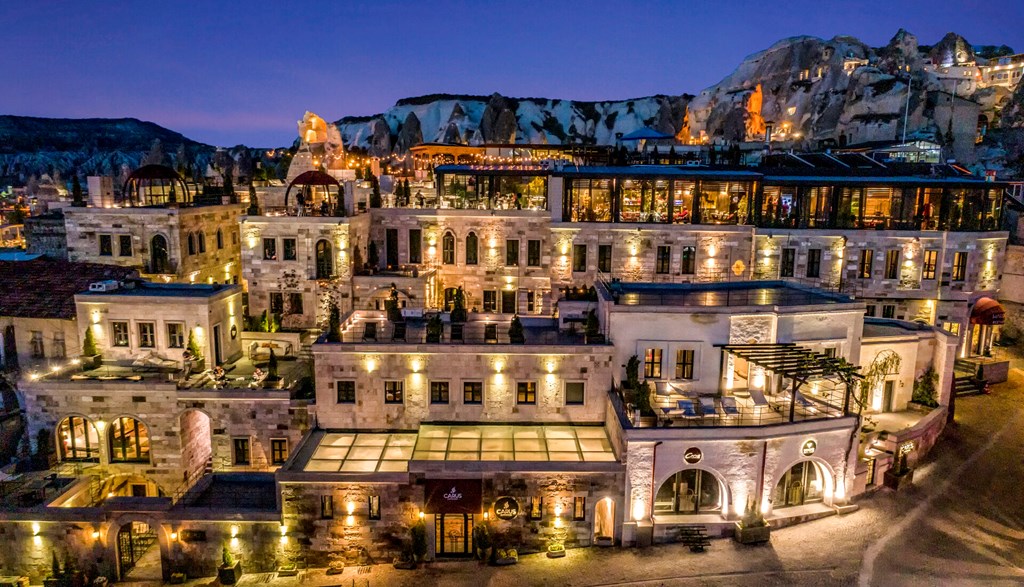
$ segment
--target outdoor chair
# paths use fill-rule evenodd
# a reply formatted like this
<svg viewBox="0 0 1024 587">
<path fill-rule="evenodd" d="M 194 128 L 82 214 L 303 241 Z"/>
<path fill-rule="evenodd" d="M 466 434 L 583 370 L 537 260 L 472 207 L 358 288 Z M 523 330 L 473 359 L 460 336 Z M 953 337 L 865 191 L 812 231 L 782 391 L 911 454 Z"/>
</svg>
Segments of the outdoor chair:
<svg viewBox="0 0 1024 587">
<path fill-rule="evenodd" d="M 684 399 L 686 400 L 677 400 L 677 406 L 679 411 L 684 418 L 695 418 L 699 417 L 692 400 Z"/>
<path fill-rule="evenodd" d="M 364 341 L 377 341 L 377 322 L 366 322 L 364 326 L 364 331 L 362 339 Z"/>
<path fill-rule="evenodd" d="M 750 396 L 754 404 L 755 409 L 763 408 L 769 406 L 769 402 L 765 397 L 763 392 L 759 390 L 749 389 Z"/>
<path fill-rule="evenodd" d="M 733 397 L 722 397 L 720 400 L 721 406 L 726 416 L 738 416 L 740 412 L 737 405 L 736 399 Z"/>
<path fill-rule="evenodd" d="M 700 397 L 699 400 L 701 410 L 704 416 L 715 416 L 719 415 L 717 408 L 715 404 L 714 398 L 710 397 Z"/>
</svg>

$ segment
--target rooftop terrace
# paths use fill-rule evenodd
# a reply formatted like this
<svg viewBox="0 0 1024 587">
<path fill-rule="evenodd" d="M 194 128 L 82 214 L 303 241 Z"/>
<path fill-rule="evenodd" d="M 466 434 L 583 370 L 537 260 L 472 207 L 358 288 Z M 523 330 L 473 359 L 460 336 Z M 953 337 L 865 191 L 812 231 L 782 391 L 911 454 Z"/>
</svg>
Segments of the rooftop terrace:
<svg viewBox="0 0 1024 587">
<path fill-rule="evenodd" d="M 599 283 L 601 295 L 618 306 L 688 306 L 701 307 L 788 306 L 833 305 L 855 303 L 851 297 L 806 287 L 782 281 L 768 281 L 696 284 L 667 284 L 612 281 Z"/>
</svg>

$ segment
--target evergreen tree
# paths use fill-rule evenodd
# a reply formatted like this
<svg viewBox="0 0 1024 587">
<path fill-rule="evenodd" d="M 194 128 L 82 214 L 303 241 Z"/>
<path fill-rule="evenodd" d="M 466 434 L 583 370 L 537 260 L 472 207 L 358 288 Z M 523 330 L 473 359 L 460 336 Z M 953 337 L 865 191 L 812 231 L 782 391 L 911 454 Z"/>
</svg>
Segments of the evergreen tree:
<svg viewBox="0 0 1024 587">
<path fill-rule="evenodd" d="M 453 301 L 452 308 L 450 315 L 450 319 L 452 323 L 465 323 L 468 317 L 466 308 L 465 295 L 461 286 L 456 289 Z"/>
<path fill-rule="evenodd" d="M 395 323 L 403 322 L 404 320 L 399 305 L 399 297 L 396 285 L 392 283 L 388 299 L 385 301 L 385 305 L 387 317 L 390 322 Z"/>
<path fill-rule="evenodd" d="M 275 352 L 271 347 L 268 362 L 268 379 L 273 380 L 279 380 L 278 369 L 278 361 Z"/>
<path fill-rule="evenodd" d="M 328 329 L 327 338 L 328 342 L 341 342 L 340 323 L 340 311 L 336 304 L 332 303 L 328 311 Z"/>
<path fill-rule="evenodd" d="M 379 258 L 377 246 L 374 240 L 369 242 L 368 249 L 368 262 L 370 269 L 374 271 L 379 268 Z"/>
<path fill-rule="evenodd" d="M 84 334 L 82 352 L 84 356 L 92 357 L 99 353 L 91 327 L 87 327 Z"/>
<path fill-rule="evenodd" d="M 521 321 L 517 315 L 512 318 L 508 332 L 509 337 L 511 344 L 525 344 L 525 335 L 524 328 Z"/>
<path fill-rule="evenodd" d="M 194 334 L 194 330 L 190 330 L 186 348 L 195 360 L 201 360 L 203 357 L 201 349 L 198 343 L 195 338 Z"/>
<path fill-rule="evenodd" d="M 376 176 L 370 175 L 371 189 L 371 194 L 369 200 L 369 204 L 370 208 L 381 208 L 382 204 L 379 181 Z"/>
<path fill-rule="evenodd" d="M 72 187 L 72 195 L 73 205 L 77 207 L 84 207 L 85 205 L 82 188 L 77 172 L 73 174 Z"/>
</svg>

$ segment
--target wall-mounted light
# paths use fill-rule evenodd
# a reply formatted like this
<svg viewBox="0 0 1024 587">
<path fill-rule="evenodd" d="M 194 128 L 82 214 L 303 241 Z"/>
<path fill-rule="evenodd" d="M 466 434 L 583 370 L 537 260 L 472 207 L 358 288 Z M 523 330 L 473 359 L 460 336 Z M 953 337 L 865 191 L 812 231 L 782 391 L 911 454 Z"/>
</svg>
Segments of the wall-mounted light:
<svg viewBox="0 0 1024 587">
<path fill-rule="evenodd" d="M 40 531 L 40 524 L 37 522 L 32 522 L 31 527 L 32 532 L 33 536 L 35 536 L 39 535 Z"/>
<path fill-rule="evenodd" d="M 98 540 L 100 536 L 100 532 L 98 531 L 93 531 L 91 534 L 92 539 L 94 540 Z"/>
<path fill-rule="evenodd" d="M 351 501 L 349 501 L 346 505 L 346 510 L 348 515 L 350 516 L 354 514 L 355 508 L 355 503 Z"/>
<path fill-rule="evenodd" d="M 178 533 L 176 532 L 171 532 L 170 535 L 170 540 L 173 541 L 177 541 L 178 537 Z"/>
<path fill-rule="evenodd" d="M 231 525 L 230 528 L 230 534 L 231 538 L 237 538 L 239 531 L 239 527 L 236 525 Z"/>
</svg>

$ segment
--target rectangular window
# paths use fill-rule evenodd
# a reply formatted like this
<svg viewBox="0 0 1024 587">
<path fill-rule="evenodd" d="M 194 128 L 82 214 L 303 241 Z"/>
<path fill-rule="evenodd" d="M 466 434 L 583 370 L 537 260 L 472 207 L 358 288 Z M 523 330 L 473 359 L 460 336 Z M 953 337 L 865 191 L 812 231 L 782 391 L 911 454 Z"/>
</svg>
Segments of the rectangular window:
<svg viewBox="0 0 1024 587">
<path fill-rule="evenodd" d="M 483 312 L 495 312 L 497 307 L 497 292 L 493 290 L 488 290 L 483 292 Z"/>
<path fill-rule="evenodd" d="M 896 306 L 894 305 L 886 304 L 882 306 L 882 318 L 893 319 L 895 318 L 896 310 Z"/>
<path fill-rule="evenodd" d="M 963 251 L 959 251 L 954 254 L 953 265 L 951 275 L 951 279 L 954 281 L 962 281 L 966 280 L 967 268 L 968 253 Z"/>
<path fill-rule="evenodd" d="M 922 270 L 922 279 L 928 280 L 932 280 L 936 279 L 937 263 L 937 251 L 933 250 L 926 250 L 923 255 Z"/>
<path fill-rule="evenodd" d="M 292 261 L 297 260 L 297 240 L 293 238 L 282 238 L 283 246 L 283 260 L 288 261 Z"/>
<path fill-rule="evenodd" d="M 516 404 L 527 404 L 529 405 L 536 404 L 536 382 L 517 382 L 517 389 Z"/>
<path fill-rule="evenodd" d="M 875 317 L 876 315 L 877 309 L 876 305 L 871 304 L 873 305 L 867 305 L 865 311 L 865 315 L 869 317 Z"/>
<path fill-rule="evenodd" d="M 118 321 L 112 323 L 113 346 L 118 347 L 127 347 L 130 345 L 129 332 L 129 326 L 128 322 Z"/>
<path fill-rule="evenodd" d="M 320 515 L 321 519 L 332 519 L 334 516 L 334 502 L 333 495 L 320 495 Z"/>
<path fill-rule="evenodd" d="M 861 251 L 859 263 L 859 269 L 858 274 L 859 278 L 866 279 L 871 278 L 873 259 L 873 250 L 869 249 L 865 249 Z"/>
<path fill-rule="evenodd" d="M 132 247 L 132 239 L 131 235 L 119 235 L 118 242 L 119 240 L 119 256 L 124 257 L 131 257 L 133 254 Z"/>
<path fill-rule="evenodd" d="M 44 339 L 41 331 L 32 331 L 30 342 L 31 346 L 31 358 L 45 358 Z"/>
<path fill-rule="evenodd" d="M 234 438 L 233 443 L 234 465 L 249 465 L 251 461 L 250 440 L 249 438 Z"/>
<path fill-rule="evenodd" d="M 167 323 L 167 328 L 168 348 L 184 348 L 185 341 L 184 334 L 184 324 L 180 323 Z"/>
<path fill-rule="evenodd" d="M 675 370 L 675 379 L 692 380 L 693 378 L 695 351 L 691 349 L 682 349 L 677 351 L 677 358 Z"/>
<path fill-rule="evenodd" d="M 587 269 L 587 246 L 584 244 L 573 245 L 572 256 L 572 262 L 573 272 L 585 272 Z"/>
<path fill-rule="evenodd" d="M 586 511 L 585 502 L 586 498 L 583 496 L 574 497 L 572 519 L 575 521 L 581 521 L 585 520 L 585 515 Z"/>
<path fill-rule="evenodd" d="M 288 295 L 288 314 L 304 314 L 303 299 L 302 294 L 298 292 L 290 292 Z"/>
<path fill-rule="evenodd" d="M 886 251 L 885 270 L 885 279 L 897 279 L 899 275 L 899 270 L 901 251 L 898 249 L 891 249 Z"/>
<path fill-rule="evenodd" d="M 52 357 L 62 359 L 66 358 L 66 346 L 63 332 L 54 333 Z"/>
<path fill-rule="evenodd" d="M 138 322 L 139 338 L 139 346 L 143 348 L 153 348 L 156 346 L 155 335 L 155 323 L 149 322 Z"/>
<path fill-rule="evenodd" d="M 273 314 L 284 314 L 284 297 L 282 292 L 272 292 L 270 295 L 270 312 Z"/>
<path fill-rule="evenodd" d="M 282 465 L 287 461 L 289 454 L 288 439 L 278 438 L 276 439 L 271 439 L 271 463 L 274 465 Z"/>
<path fill-rule="evenodd" d="M 463 404 L 482 404 L 483 386 L 483 382 L 464 382 L 463 385 L 464 393 Z"/>
<path fill-rule="evenodd" d="M 657 246 L 656 257 L 655 272 L 658 274 L 667 274 L 670 272 L 671 262 L 671 246 Z"/>
<path fill-rule="evenodd" d="M 530 497 L 529 508 L 529 512 L 528 516 L 530 520 L 541 520 L 543 516 L 543 497 L 536 496 Z"/>
<path fill-rule="evenodd" d="M 796 248 L 783 248 L 782 251 L 780 269 L 780 277 L 794 277 L 795 268 Z"/>
<path fill-rule="evenodd" d="M 611 273 L 612 269 L 612 244 L 602 244 L 598 246 L 598 271 L 605 273 Z"/>
<path fill-rule="evenodd" d="M 432 404 L 449 404 L 449 382 L 445 381 L 432 381 L 430 384 L 430 396 Z"/>
<path fill-rule="evenodd" d="M 960 336 L 960 324 L 953 322 L 945 322 L 942 324 L 942 328 L 950 333 L 955 336 Z"/>
<path fill-rule="evenodd" d="M 824 355 L 829 358 L 833 358 L 837 357 L 837 353 L 838 349 L 835 347 L 828 347 L 823 349 Z"/>
<path fill-rule="evenodd" d="M 691 275 L 695 273 L 695 268 L 696 264 L 695 260 L 696 252 L 695 247 L 691 246 L 683 246 L 681 252 L 681 262 L 680 273 L 687 275 Z"/>
<path fill-rule="evenodd" d="M 527 313 L 535 313 L 535 292 L 531 290 L 527 292 Z"/>
<path fill-rule="evenodd" d="M 380 497 L 376 495 L 372 495 L 368 497 L 368 519 L 373 520 L 381 520 Z"/>
<path fill-rule="evenodd" d="M 216 243 L 218 249 L 224 249 L 224 243 L 223 234 L 222 230 L 218 229 L 216 233 Z"/>
<path fill-rule="evenodd" d="M 506 259 L 505 266 L 519 266 L 519 240 L 509 239 L 506 242 Z"/>
<path fill-rule="evenodd" d="M 390 404 L 399 404 L 403 403 L 403 381 L 385 381 L 385 403 Z"/>
<path fill-rule="evenodd" d="M 485 334 L 485 343 L 498 343 L 497 332 L 497 324 L 485 324 L 484 332 Z"/>
<path fill-rule="evenodd" d="M 110 235 L 99 235 L 99 256 L 113 256 L 112 236 Z"/>
<path fill-rule="evenodd" d="M 422 263 L 422 231 L 419 229 L 409 229 L 409 263 L 414 264 Z"/>
<path fill-rule="evenodd" d="M 662 375 L 662 349 L 658 348 L 653 348 L 645 350 L 644 376 L 647 378 L 660 379 Z"/>
<path fill-rule="evenodd" d="M 574 382 L 565 382 L 565 405 L 583 405 L 585 401 L 585 383 L 581 381 Z"/>
<path fill-rule="evenodd" d="M 528 240 L 527 262 L 527 266 L 538 267 L 541 265 L 541 240 Z"/>
<path fill-rule="evenodd" d="M 277 248 L 276 239 L 272 238 L 263 238 L 263 260 L 277 260 Z"/>
<path fill-rule="evenodd" d="M 341 380 L 336 381 L 337 399 L 337 403 L 341 404 L 346 403 L 355 403 L 356 399 L 356 382 L 352 380 Z"/>
<path fill-rule="evenodd" d="M 820 275 L 821 253 L 821 249 L 808 249 L 806 277 L 811 278 L 818 278 Z"/>
</svg>

